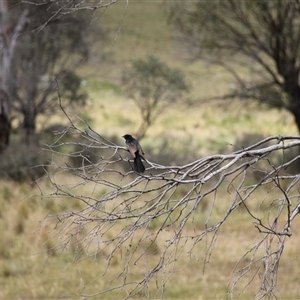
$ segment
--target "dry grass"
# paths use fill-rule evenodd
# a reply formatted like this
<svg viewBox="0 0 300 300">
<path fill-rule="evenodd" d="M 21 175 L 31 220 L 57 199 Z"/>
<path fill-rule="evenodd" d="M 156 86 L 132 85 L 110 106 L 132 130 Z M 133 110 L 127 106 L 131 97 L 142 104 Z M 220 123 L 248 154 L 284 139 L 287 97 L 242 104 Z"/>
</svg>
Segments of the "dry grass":
<svg viewBox="0 0 300 300">
<path fill-rule="evenodd" d="M 74 243 L 68 245 L 62 253 L 56 246 L 65 236 L 52 237 L 56 230 L 50 225 L 45 225 L 41 222 L 49 211 L 58 212 L 65 208 L 72 209 L 78 209 L 81 204 L 66 200 L 35 197 L 27 198 L 23 196 L 32 194 L 34 190 L 26 185 L 18 186 L 9 182 L 1 182 L 1 196 L 3 200 L 1 212 L 1 229 L 2 233 L 0 255 L 0 283 L 2 287 L 0 294 L 0 298 L 27 299 L 46 299 L 72 295 L 80 293 L 89 294 L 98 293 L 111 285 L 110 281 L 120 273 L 126 264 L 128 252 L 126 244 L 116 252 L 110 263 L 110 267 L 105 276 L 101 276 L 105 270 L 107 262 L 106 256 L 111 252 L 109 247 L 97 254 L 97 247 Z M 208 261 L 205 255 L 211 237 L 209 236 L 194 247 L 192 254 L 189 253 L 193 240 L 183 242 L 180 255 L 174 266 L 157 275 L 156 281 L 158 285 L 170 275 L 165 291 L 165 298 L 170 299 L 218 299 L 225 295 L 227 291 L 229 280 L 238 261 L 243 255 L 255 242 L 259 235 L 246 211 L 240 208 L 222 228 L 212 254 Z M 282 299 L 294 299 L 299 297 L 298 284 L 300 268 L 298 263 L 299 249 L 296 237 L 300 234 L 300 221 L 296 219 L 293 228 L 293 236 L 287 241 L 280 267 L 278 286 Z M 161 234 L 155 244 L 151 244 L 146 240 L 142 243 L 134 244 L 134 240 L 142 237 L 144 229 L 136 233 L 136 237 L 131 240 L 133 249 L 137 249 L 133 254 L 134 258 L 147 251 L 147 255 L 135 265 L 131 266 L 129 275 L 134 279 L 141 278 L 155 263 L 165 242 L 171 233 L 165 232 Z M 200 232 L 209 209 L 199 207 L 191 223 L 186 227 L 186 234 Z M 251 271 L 241 282 L 247 287 L 240 298 L 244 299 L 251 299 L 257 288 L 256 280 L 247 285 L 252 275 Z M 217 218 L 224 213 L 230 200 L 229 196 L 224 193 L 224 197 L 217 202 L 218 209 L 215 215 L 210 218 Z M 126 290 L 111 292 L 104 299 L 115 299 L 125 297 Z M 159 297 L 155 283 L 149 285 L 148 296 Z M 260 193 L 251 201 L 251 207 L 258 207 Z M 117 224 L 106 235 L 112 236 L 121 229 Z M 47 191 L 47 182 L 42 182 L 39 186 Z M 141 293 L 140 299 L 146 298 L 146 294 Z M 155 233 L 155 227 L 148 231 Z M 99 295 L 94 297 L 99 300 Z M 84 231 L 90 231 L 88 227 Z M 212 202 L 207 198 L 208 203 Z"/>
</svg>

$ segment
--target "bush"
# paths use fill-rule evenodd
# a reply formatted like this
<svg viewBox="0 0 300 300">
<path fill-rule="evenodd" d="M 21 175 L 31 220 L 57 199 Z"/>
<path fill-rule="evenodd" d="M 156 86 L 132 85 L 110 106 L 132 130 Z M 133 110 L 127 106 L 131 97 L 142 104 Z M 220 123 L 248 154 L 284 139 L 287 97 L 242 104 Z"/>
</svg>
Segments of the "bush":
<svg viewBox="0 0 300 300">
<path fill-rule="evenodd" d="M 88 166 L 94 164 L 96 164 L 100 159 L 101 161 L 101 155 L 103 155 L 103 150 L 99 149 L 95 147 L 90 147 L 84 143 L 86 143 L 86 140 L 82 143 L 78 142 L 78 144 L 75 144 L 72 153 L 69 153 L 69 161 L 72 167 L 75 168 L 79 168 L 84 166 Z"/>
<path fill-rule="evenodd" d="M 24 144 L 18 144 L 8 147 L 6 151 L 1 154 L 0 163 L 0 179 L 13 180 L 19 182 L 29 181 L 33 181 L 41 177 L 45 174 L 45 169 L 47 168 L 48 156 L 45 152 L 41 152 L 41 148 L 35 145 L 28 146 Z"/>
<path fill-rule="evenodd" d="M 110 156 L 113 154 L 114 150 L 103 149 L 103 147 L 99 147 L 99 144 L 95 143 L 91 143 L 90 141 L 83 137 L 76 137 L 71 141 L 73 142 L 72 147 L 68 152 L 69 156 L 69 162 L 72 168 L 80 168 L 84 166 L 89 166 L 93 164 L 97 164 L 99 162 L 113 157 Z M 113 136 L 103 136 L 109 140 L 113 143 L 118 143 L 121 137 Z M 92 135 L 94 133 L 89 133 Z"/>
</svg>

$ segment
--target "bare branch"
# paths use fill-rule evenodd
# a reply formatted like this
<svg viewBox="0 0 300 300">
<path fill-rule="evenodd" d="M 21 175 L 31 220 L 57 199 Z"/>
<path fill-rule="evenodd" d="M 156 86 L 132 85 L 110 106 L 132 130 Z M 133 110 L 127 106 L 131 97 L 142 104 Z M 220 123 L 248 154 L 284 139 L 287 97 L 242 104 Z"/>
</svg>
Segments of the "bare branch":
<svg viewBox="0 0 300 300">
<path fill-rule="evenodd" d="M 243 207 L 253 222 L 251 226 L 258 229 L 255 243 L 249 238 L 250 249 L 245 249 L 245 254 L 237 262 L 228 289 L 228 294 L 233 295 L 239 286 L 240 291 L 258 280 L 257 298 L 276 295 L 277 279 L 280 268 L 279 264 L 287 237 L 291 237 L 293 221 L 299 212 L 299 175 L 294 175 L 286 170 L 299 161 L 299 155 L 278 164 L 272 158 L 275 154 L 280 155 L 289 149 L 300 146 L 300 136 L 272 136 L 244 149 L 227 154 L 217 154 L 201 158 L 188 164 L 173 166 L 163 166 L 145 158 L 146 172 L 142 175 L 138 175 L 129 168 L 126 147 L 118 145 L 98 134 L 86 123 L 69 115 L 63 108 L 60 101 L 61 107 L 72 125 L 61 134 L 54 144 L 45 147 L 52 155 L 52 161 L 47 175 L 53 188 L 50 197 L 80 202 L 78 209 L 65 208 L 62 213 L 49 215 L 45 221 L 52 229 L 52 238 L 56 243 L 55 250 L 67 251 L 71 244 L 78 246 L 84 254 L 80 259 L 101 257 L 102 273 L 98 275 L 110 280 L 111 284 L 105 289 L 86 293 L 82 290 L 78 292 L 81 296 L 88 297 L 103 295 L 117 295 L 125 299 L 144 293 L 151 298 L 157 298 L 159 294 L 164 295 L 164 291 L 170 277 L 174 275 L 179 257 L 185 254 L 191 258 L 198 253 L 204 253 L 203 272 L 209 267 L 208 263 L 222 233 L 222 229 Z M 122 255 L 118 263 L 122 265 L 122 271 L 115 276 L 111 271 L 114 259 Z M 78 137 L 80 141 L 65 141 L 66 134 Z M 205 218 L 199 227 L 199 211 L 203 211 Z M 60 152 L 61 147 L 71 147 L 75 150 Z M 204 210 L 205 203 L 209 203 L 209 210 Z M 243 286 L 244 278 L 248 279 L 247 284 Z M 260 195 L 267 195 L 262 200 Z"/>
</svg>

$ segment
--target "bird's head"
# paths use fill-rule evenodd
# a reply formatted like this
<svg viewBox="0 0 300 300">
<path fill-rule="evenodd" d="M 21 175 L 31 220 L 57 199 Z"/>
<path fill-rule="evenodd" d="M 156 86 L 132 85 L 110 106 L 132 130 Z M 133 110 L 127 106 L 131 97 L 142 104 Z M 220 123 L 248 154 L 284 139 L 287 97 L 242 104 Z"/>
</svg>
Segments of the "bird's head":
<svg viewBox="0 0 300 300">
<path fill-rule="evenodd" d="M 125 140 L 132 139 L 132 136 L 129 134 L 124 134 L 126 135 L 122 136 Z"/>
</svg>

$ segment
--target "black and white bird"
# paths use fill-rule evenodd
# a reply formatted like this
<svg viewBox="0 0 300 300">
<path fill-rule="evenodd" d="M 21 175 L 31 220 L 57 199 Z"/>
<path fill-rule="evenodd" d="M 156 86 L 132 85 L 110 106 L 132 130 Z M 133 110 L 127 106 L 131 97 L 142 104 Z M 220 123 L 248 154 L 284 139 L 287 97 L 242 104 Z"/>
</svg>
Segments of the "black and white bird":
<svg viewBox="0 0 300 300">
<path fill-rule="evenodd" d="M 138 141 L 130 135 L 129 134 L 125 134 L 123 137 L 125 140 L 126 145 L 129 152 L 133 155 L 134 159 L 134 170 L 138 173 L 143 173 L 145 170 L 145 168 L 142 162 L 142 158 L 141 153 L 144 155 L 143 149 L 142 148 Z"/>
</svg>

